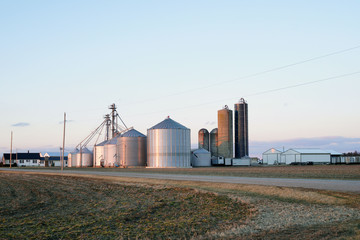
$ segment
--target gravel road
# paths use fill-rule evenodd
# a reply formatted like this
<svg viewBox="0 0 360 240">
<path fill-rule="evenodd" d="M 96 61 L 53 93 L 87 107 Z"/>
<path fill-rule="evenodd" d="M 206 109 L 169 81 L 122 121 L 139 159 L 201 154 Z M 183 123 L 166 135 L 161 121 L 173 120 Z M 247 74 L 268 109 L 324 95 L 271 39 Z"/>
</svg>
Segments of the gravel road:
<svg viewBox="0 0 360 240">
<path fill-rule="evenodd" d="M 80 175 L 90 175 L 111 176 L 126 177 L 145 178 L 169 180 L 194 181 L 226 183 L 250 184 L 271 186 L 290 187 L 295 187 L 315 189 L 347 192 L 360 193 L 360 180 L 337 180 L 315 179 L 300 179 L 278 178 L 265 178 L 243 177 L 212 176 L 195 175 L 175 174 L 142 173 L 122 172 L 113 172 L 91 171 L 82 171 L 72 170 L 63 172 L 67 174 Z M 0 171 L 20 171 L 33 172 L 62 173 L 58 170 L 48 170 L 40 169 L 42 170 L 30 169 L 16 169 L 3 168 Z"/>
</svg>

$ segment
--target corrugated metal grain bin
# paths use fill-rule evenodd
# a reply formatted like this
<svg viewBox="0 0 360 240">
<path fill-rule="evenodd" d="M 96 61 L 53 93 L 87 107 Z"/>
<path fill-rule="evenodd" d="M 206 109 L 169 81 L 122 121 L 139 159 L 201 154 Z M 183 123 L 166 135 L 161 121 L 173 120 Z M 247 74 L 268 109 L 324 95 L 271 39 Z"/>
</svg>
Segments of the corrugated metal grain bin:
<svg viewBox="0 0 360 240">
<path fill-rule="evenodd" d="M 86 148 L 82 148 L 76 155 L 76 167 L 92 167 L 93 165 L 93 155 L 91 151 L 88 148 L 84 147 Z"/>
<path fill-rule="evenodd" d="M 123 134 L 119 139 L 117 143 L 117 150 L 118 160 L 121 166 L 127 167 L 140 166 L 146 166 L 147 154 L 147 140 L 146 136 L 134 129 L 132 129 Z"/>
<path fill-rule="evenodd" d="M 68 157 L 68 162 L 67 167 L 71 167 L 72 166 L 71 163 L 72 165 L 71 158 L 71 153 L 69 153 L 67 157 Z"/>
<path fill-rule="evenodd" d="M 118 135 L 107 142 L 104 146 L 104 166 L 107 167 L 117 167 L 121 164 L 117 161 L 117 152 L 116 145 L 120 136 Z"/>
<path fill-rule="evenodd" d="M 190 130 L 184 126 L 169 118 L 168 118 L 151 128 L 147 132 L 147 156 L 148 167 L 157 168 L 186 168 L 191 167 L 190 162 L 190 153 L 191 149 L 190 144 Z"/>
<path fill-rule="evenodd" d="M 109 141 L 104 141 L 100 143 L 96 145 L 95 144 L 94 151 L 94 167 L 102 167 L 104 166 L 105 150 L 105 144 Z"/>
<path fill-rule="evenodd" d="M 74 149 L 74 151 L 70 153 L 71 157 L 71 167 L 77 167 L 77 163 L 76 165 L 77 159 L 77 155 L 79 152 L 79 150 L 78 149 Z"/>
</svg>

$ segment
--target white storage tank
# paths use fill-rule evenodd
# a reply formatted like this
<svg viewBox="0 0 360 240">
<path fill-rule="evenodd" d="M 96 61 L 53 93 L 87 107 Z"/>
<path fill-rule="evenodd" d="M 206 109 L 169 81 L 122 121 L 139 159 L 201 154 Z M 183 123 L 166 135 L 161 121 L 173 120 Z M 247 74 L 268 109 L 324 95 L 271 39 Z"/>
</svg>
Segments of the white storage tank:
<svg viewBox="0 0 360 240">
<path fill-rule="evenodd" d="M 117 167 L 119 166 L 119 162 L 117 160 L 117 154 L 116 145 L 120 136 L 119 134 L 118 136 L 116 136 L 107 142 L 104 146 L 104 167 Z"/>
<path fill-rule="evenodd" d="M 79 152 L 79 150 L 78 149 L 74 149 L 74 151 L 70 153 L 71 157 L 71 167 L 77 167 L 76 163 L 77 161 L 77 155 Z"/>
<path fill-rule="evenodd" d="M 211 166 L 211 153 L 208 151 L 202 148 L 199 149 L 195 150 L 194 150 L 191 155 L 191 163 L 193 167 L 207 167 Z"/>
<path fill-rule="evenodd" d="M 156 125 L 151 128 L 147 130 L 147 166 L 153 168 L 186 168 L 191 167 L 190 162 L 190 129 L 189 129 L 173 120 L 168 117 L 168 118 Z"/>
<path fill-rule="evenodd" d="M 146 145 L 147 147 L 147 140 L 146 136 L 134 129 L 132 129 L 123 134 L 117 141 L 117 151 L 118 161 L 121 166 L 127 167 L 142 166 L 146 166 L 147 152 Z"/>
<path fill-rule="evenodd" d="M 72 165 L 71 158 L 71 154 L 70 152 L 67 156 L 68 160 L 67 163 L 68 161 L 67 167 L 71 167 L 72 166 L 71 163 Z"/>
<path fill-rule="evenodd" d="M 107 140 L 95 145 L 94 150 L 94 167 L 103 167 L 104 165 L 104 159 L 105 145 L 108 141 Z"/>
<path fill-rule="evenodd" d="M 91 151 L 88 148 L 84 147 L 86 148 L 82 148 L 80 152 L 79 150 L 78 153 L 76 155 L 76 167 L 92 167 L 93 165 L 93 155 Z"/>
</svg>

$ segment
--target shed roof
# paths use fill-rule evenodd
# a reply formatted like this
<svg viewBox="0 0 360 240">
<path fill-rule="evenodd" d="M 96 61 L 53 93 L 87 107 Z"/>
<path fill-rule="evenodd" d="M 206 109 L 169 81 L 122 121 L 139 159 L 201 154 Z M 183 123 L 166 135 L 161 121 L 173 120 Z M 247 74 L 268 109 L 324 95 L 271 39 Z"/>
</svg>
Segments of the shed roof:
<svg viewBox="0 0 360 240">
<path fill-rule="evenodd" d="M 286 151 L 286 152 L 290 150 L 292 150 L 301 154 L 330 154 L 330 152 L 322 149 L 312 148 L 293 148 Z"/>
<path fill-rule="evenodd" d="M 279 154 L 283 152 L 279 150 L 274 148 L 272 148 L 268 150 L 263 153 L 264 154 L 276 154 L 274 153 Z"/>
</svg>

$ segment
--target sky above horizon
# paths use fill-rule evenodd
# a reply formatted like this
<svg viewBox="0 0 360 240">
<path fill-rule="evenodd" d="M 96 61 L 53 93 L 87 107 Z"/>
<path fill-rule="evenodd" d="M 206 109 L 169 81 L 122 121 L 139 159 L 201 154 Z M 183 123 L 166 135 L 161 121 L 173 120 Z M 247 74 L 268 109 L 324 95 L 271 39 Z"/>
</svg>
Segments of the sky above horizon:
<svg viewBox="0 0 360 240">
<path fill-rule="evenodd" d="M 176 121 L 191 129 L 192 147 L 197 146 L 197 134 L 199 129 L 206 128 L 210 131 L 217 126 L 217 111 L 227 104 L 231 110 L 242 96 L 249 103 L 249 124 L 250 154 L 256 156 L 272 147 L 282 148 L 309 147 L 330 148 L 340 152 L 360 150 L 360 115 L 358 111 L 360 84 L 360 60 L 359 1 L 184 1 L 0 1 L 0 17 L 1 39 L 0 51 L 1 107 L 0 130 L 0 153 L 10 151 L 10 131 L 14 132 L 13 150 L 28 151 L 55 152 L 62 144 L 63 113 L 67 113 L 66 149 L 71 150 L 103 121 L 103 116 L 109 112 L 108 106 L 115 103 L 124 122 L 145 134 L 147 130 L 169 116 Z"/>
</svg>

